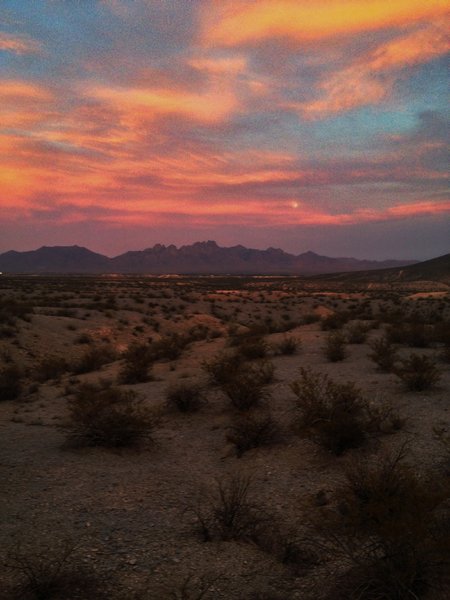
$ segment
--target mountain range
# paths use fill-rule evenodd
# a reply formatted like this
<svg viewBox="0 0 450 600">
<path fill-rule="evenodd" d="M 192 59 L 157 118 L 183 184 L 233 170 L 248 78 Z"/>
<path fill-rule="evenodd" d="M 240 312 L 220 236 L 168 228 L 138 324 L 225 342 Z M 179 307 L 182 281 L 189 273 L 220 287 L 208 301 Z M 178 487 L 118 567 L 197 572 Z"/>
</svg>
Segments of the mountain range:
<svg viewBox="0 0 450 600">
<path fill-rule="evenodd" d="M 144 274 L 280 274 L 310 275 L 400 267 L 415 263 L 416 261 L 387 260 L 383 261 L 361 260 L 353 258 L 333 258 L 319 255 L 310 251 L 297 255 L 287 253 L 280 249 L 270 247 L 265 250 L 247 248 L 241 245 L 230 247 L 219 247 L 215 241 L 205 241 L 179 247 L 159 244 L 141 251 L 129 251 L 112 258 L 93 252 L 86 248 L 77 246 L 44 246 L 36 250 L 23 252 L 11 251 L 0 254 L 0 271 L 4 273 L 52 274 L 96 274 L 103 273 Z"/>
</svg>

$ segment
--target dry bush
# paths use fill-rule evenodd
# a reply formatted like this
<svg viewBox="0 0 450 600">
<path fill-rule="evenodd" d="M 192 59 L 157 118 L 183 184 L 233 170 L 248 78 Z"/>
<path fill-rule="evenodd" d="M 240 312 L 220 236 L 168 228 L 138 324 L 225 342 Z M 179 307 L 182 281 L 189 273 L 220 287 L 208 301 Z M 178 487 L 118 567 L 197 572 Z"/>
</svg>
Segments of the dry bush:
<svg viewBox="0 0 450 600">
<path fill-rule="evenodd" d="M 202 408 L 205 405 L 206 401 L 203 391 L 200 385 L 191 383 L 179 383 L 172 386 L 166 391 L 166 403 L 168 408 L 177 410 L 183 413 L 191 413 L 196 412 Z"/>
<path fill-rule="evenodd" d="M 35 367 L 34 372 L 36 380 L 39 382 L 44 382 L 48 380 L 60 378 L 69 368 L 67 361 L 64 357 L 50 355 L 42 358 L 39 363 Z"/>
<path fill-rule="evenodd" d="M 13 363 L 11 363 L 1 368 L 0 373 L 0 400 L 15 400 L 20 394 L 22 389 L 22 385 L 21 381 L 22 377 L 22 373 L 19 367 Z"/>
<path fill-rule="evenodd" d="M 251 499 L 250 494 L 252 482 L 250 478 L 239 475 L 235 475 L 223 481 L 216 481 L 215 489 L 203 498 L 202 503 L 192 509 L 197 517 L 201 535 L 204 541 L 219 540 L 235 540 L 251 542 L 255 542 L 270 521 L 269 515 L 255 502 Z"/>
<path fill-rule="evenodd" d="M 151 352 L 154 361 L 159 360 L 174 360 L 180 357 L 184 349 L 189 342 L 188 338 L 175 333 L 170 335 L 162 337 L 160 340 L 156 341 L 151 344 Z"/>
<path fill-rule="evenodd" d="M 110 346 L 105 344 L 88 348 L 75 364 L 72 370 L 74 374 L 83 374 L 99 370 L 104 365 L 116 360 L 117 356 L 115 350 Z"/>
<path fill-rule="evenodd" d="M 285 336 L 275 347 L 276 353 L 282 355 L 292 355 L 296 354 L 299 350 L 301 346 L 301 339 L 290 336 Z"/>
<path fill-rule="evenodd" d="M 325 317 L 321 321 L 321 329 L 324 331 L 334 330 L 341 329 L 347 322 L 349 318 L 348 314 L 344 312 L 338 312 L 338 311 Z"/>
<path fill-rule="evenodd" d="M 381 432 L 398 429 L 401 425 L 401 419 L 386 405 L 377 405 L 369 403 L 362 395 L 352 382 L 341 384 L 333 381 L 325 375 L 302 368 L 300 372 L 300 378 L 291 384 L 291 389 L 297 397 L 296 405 L 299 415 L 295 424 L 298 431 L 332 453 L 338 455 L 349 449 L 362 446 L 370 435 L 375 435 Z"/>
<path fill-rule="evenodd" d="M 433 430 L 435 437 L 439 442 L 443 451 L 444 459 L 449 468 L 450 466 L 450 435 L 449 428 L 444 426 L 443 426 L 433 428 Z"/>
<path fill-rule="evenodd" d="M 100 581 L 94 571 L 81 564 L 73 558 L 77 548 L 73 543 L 65 541 L 37 549 L 24 548 L 20 546 L 9 552 L 4 565 L 5 571 L 9 571 L 17 581 L 8 590 L 10 600 L 86 600 L 86 598 L 106 599 L 111 597 L 104 581 Z"/>
<path fill-rule="evenodd" d="M 421 322 L 401 323 L 397 322 L 389 326 L 387 330 L 388 339 L 393 343 L 406 345 L 411 347 L 424 348 L 429 347 L 433 334 L 433 327 Z"/>
<path fill-rule="evenodd" d="M 397 350 L 391 342 L 388 336 L 384 336 L 376 339 L 370 344 L 372 351 L 369 356 L 378 366 L 379 370 L 383 372 L 393 372 L 397 358 Z"/>
<path fill-rule="evenodd" d="M 269 398 L 269 393 L 267 389 L 267 385 L 264 381 L 265 371 L 262 372 L 256 368 L 249 366 L 244 370 L 240 370 L 235 373 L 228 382 L 222 385 L 222 389 L 231 402 L 232 406 L 240 411 L 247 411 L 259 405 L 265 400 Z"/>
<path fill-rule="evenodd" d="M 121 447 L 136 446 L 145 440 L 150 440 L 157 421 L 155 414 L 143 406 L 136 393 L 130 390 L 122 390 L 103 383 L 98 385 L 90 384 L 82 384 L 68 404 L 70 421 L 67 425 L 69 436 L 69 441 L 77 445 L 115 447 Z"/>
<path fill-rule="evenodd" d="M 350 567 L 341 583 L 341 594 L 333 597 L 385 600 L 406 600 L 424 597 L 426 593 L 442 584 L 450 563 L 450 518 L 448 502 L 450 498 L 450 491 L 448 483 L 422 477 L 404 462 L 405 452 L 403 447 L 400 451 L 378 457 L 371 461 L 356 459 L 347 467 L 345 482 L 337 492 L 337 511 L 329 511 L 321 514 L 319 527 L 322 535 L 338 555 L 346 560 Z"/>
<path fill-rule="evenodd" d="M 351 344 L 362 344 L 366 341 L 368 332 L 370 328 L 364 323 L 360 321 L 354 321 L 347 326 L 345 334 L 347 342 Z"/>
<path fill-rule="evenodd" d="M 223 385 L 230 381 L 241 367 L 241 361 L 235 353 L 221 353 L 213 358 L 209 361 L 204 361 L 202 364 L 203 369 L 207 372 L 211 383 L 214 385 Z"/>
<path fill-rule="evenodd" d="M 331 362 L 337 362 L 341 361 L 345 359 L 347 355 L 346 346 L 346 340 L 344 336 L 339 332 L 335 332 L 329 334 L 326 339 L 324 350 L 324 354 L 327 359 Z"/>
<path fill-rule="evenodd" d="M 280 427 L 270 414 L 263 414 L 265 415 L 243 416 L 235 418 L 232 424 L 229 428 L 229 432 L 226 439 L 235 446 L 237 458 L 239 458 L 246 452 L 254 448 L 271 446 L 281 441 L 282 437 L 282 433 Z"/>
<path fill-rule="evenodd" d="M 236 352 L 238 356 L 245 360 L 252 360 L 265 358 L 267 355 L 269 350 L 269 346 L 263 338 L 259 336 L 249 336 L 242 339 L 237 347 L 237 351 Z"/>
<path fill-rule="evenodd" d="M 408 390 L 413 391 L 421 391 L 430 389 L 438 383 L 441 377 L 441 374 L 434 359 L 430 357 L 413 353 L 408 358 L 401 360 L 401 366 L 396 369 L 395 373 L 403 382 Z"/>
<path fill-rule="evenodd" d="M 119 383 L 128 384 L 133 384 L 145 382 L 151 380 L 150 370 L 154 357 L 151 347 L 147 344 L 136 344 L 131 344 L 124 354 L 124 363 L 119 373 L 118 378 Z"/>
</svg>

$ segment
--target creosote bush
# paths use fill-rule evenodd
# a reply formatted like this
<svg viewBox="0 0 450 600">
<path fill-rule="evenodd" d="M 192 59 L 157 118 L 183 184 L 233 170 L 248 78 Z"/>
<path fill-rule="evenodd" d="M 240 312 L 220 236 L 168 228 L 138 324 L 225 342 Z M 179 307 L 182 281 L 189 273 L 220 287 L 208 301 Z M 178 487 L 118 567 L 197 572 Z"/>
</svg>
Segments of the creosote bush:
<svg viewBox="0 0 450 600">
<path fill-rule="evenodd" d="M 111 346 L 104 344 L 105 345 L 93 346 L 87 349 L 73 367 L 73 373 L 78 374 L 83 374 L 99 370 L 104 365 L 114 361 L 117 357 L 115 351 Z"/>
<path fill-rule="evenodd" d="M 341 361 L 345 359 L 347 355 L 346 348 L 346 340 L 344 336 L 339 332 L 329 333 L 326 339 L 324 350 L 325 357 L 331 362 L 337 362 Z"/>
<path fill-rule="evenodd" d="M 413 353 L 408 358 L 401 360 L 401 366 L 396 369 L 395 373 L 403 382 L 408 390 L 413 391 L 421 391 L 429 389 L 436 385 L 441 378 L 441 374 L 434 360 L 430 357 Z"/>
<path fill-rule="evenodd" d="M 393 372 L 397 358 L 397 350 L 390 340 L 388 336 L 383 336 L 372 341 L 370 345 L 372 351 L 369 356 L 377 365 L 379 370 L 382 372 Z"/>
<path fill-rule="evenodd" d="M 215 489 L 202 500 L 200 504 L 192 509 L 197 517 L 201 536 L 204 541 L 210 541 L 215 539 L 227 541 L 232 540 L 255 542 L 270 521 L 269 515 L 255 502 L 251 498 L 250 494 L 252 483 L 250 478 L 239 475 L 235 475 L 225 480 L 216 482 Z"/>
<path fill-rule="evenodd" d="M 412 598 L 424 598 L 429 591 L 439 589 L 448 567 L 448 558 L 450 550 L 450 518 L 448 504 L 450 493 L 448 482 L 421 476 L 404 462 L 406 452 L 403 448 L 399 451 L 378 456 L 371 461 L 355 459 L 347 466 L 345 483 L 336 492 L 337 510 L 326 510 L 321 513 L 319 527 L 324 537 L 339 555 L 350 563 L 351 567 L 343 581 L 342 597 L 348 598 L 408 600 Z"/>
<path fill-rule="evenodd" d="M 232 406 L 239 411 L 247 411 L 255 407 L 270 397 L 269 391 L 267 389 L 267 383 L 273 379 L 273 370 L 266 363 L 260 364 L 246 365 L 245 369 L 237 370 L 227 382 L 221 386 L 224 392 L 231 402 Z"/>
<path fill-rule="evenodd" d="M 59 379 L 69 368 L 67 361 L 64 357 L 49 355 L 42 358 L 35 368 L 35 377 L 38 382 L 44 382 L 51 379 Z"/>
<path fill-rule="evenodd" d="M 275 349 L 278 354 L 283 355 L 292 355 L 296 354 L 299 350 L 301 346 L 301 339 L 290 336 L 286 336 L 277 344 Z"/>
<path fill-rule="evenodd" d="M 22 377 L 22 373 L 19 367 L 13 363 L 10 363 L 0 369 L 0 400 L 15 400 L 20 394 L 22 389 L 22 385 L 21 381 Z"/>
<path fill-rule="evenodd" d="M 166 392 L 166 403 L 168 408 L 175 409 L 183 413 L 191 413 L 196 412 L 202 408 L 205 405 L 206 401 L 203 390 L 200 385 L 191 383 L 179 383 L 168 388 Z"/>
<path fill-rule="evenodd" d="M 101 600 L 109 598 L 110 594 L 104 581 L 100 580 L 93 570 L 81 564 L 74 557 L 77 549 L 75 544 L 66 541 L 35 549 L 30 549 L 19 546 L 8 553 L 4 566 L 5 570 L 13 575 L 15 581 L 8 591 L 8 598 L 15 600 L 82 600 L 88 598 L 95 598 Z"/>
<path fill-rule="evenodd" d="M 77 445 L 113 447 L 121 447 L 136 446 L 145 440 L 151 441 L 152 433 L 156 425 L 156 415 L 143 405 L 135 392 L 131 390 L 122 390 L 103 382 L 97 385 L 93 384 L 82 384 L 68 403 L 70 420 L 67 426 L 70 441 Z"/>
<path fill-rule="evenodd" d="M 237 458 L 239 458 L 246 452 L 254 448 L 266 446 L 271 446 L 281 441 L 282 437 L 281 429 L 278 424 L 270 414 L 263 414 L 261 415 L 247 415 L 236 417 L 229 429 L 227 440 L 235 446 Z"/>
<path fill-rule="evenodd" d="M 128 384 L 133 384 L 145 382 L 151 380 L 150 370 L 154 357 L 151 347 L 147 344 L 137 344 L 131 344 L 124 354 L 124 363 L 119 373 L 118 378 L 119 383 Z"/>
<path fill-rule="evenodd" d="M 300 378 L 291 384 L 291 389 L 297 397 L 296 405 L 298 412 L 298 416 L 295 426 L 300 433 L 334 454 L 338 455 L 352 448 L 358 448 L 364 444 L 369 436 L 396 430 L 401 427 L 401 419 L 386 405 L 373 405 L 366 400 L 353 382 L 336 383 L 325 375 L 302 368 L 300 372 Z"/>
<path fill-rule="evenodd" d="M 366 324 L 360 321 L 354 321 L 347 326 L 346 333 L 346 339 L 348 343 L 353 344 L 363 344 L 366 340 L 369 328 Z"/>
<path fill-rule="evenodd" d="M 241 366 L 241 361 L 235 353 L 221 353 L 213 358 L 209 361 L 203 361 L 202 366 L 208 375 L 211 383 L 219 386 L 227 383 L 232 379 Z"/>
</svg>

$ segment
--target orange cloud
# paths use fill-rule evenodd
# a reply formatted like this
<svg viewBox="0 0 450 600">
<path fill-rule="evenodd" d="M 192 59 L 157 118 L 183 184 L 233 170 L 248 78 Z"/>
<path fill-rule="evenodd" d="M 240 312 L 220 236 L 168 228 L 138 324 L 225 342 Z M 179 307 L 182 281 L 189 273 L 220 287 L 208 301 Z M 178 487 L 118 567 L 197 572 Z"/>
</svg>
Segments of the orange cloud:
<svg viewBox="0 0 450 600">
<path fill-rule="evenodd" d="M 234 46 L 268 38 L 283 37 L 299 42 L 309 42 L 336 36 L 374 30 L 387 27 L 398 26 L 442 16 L 449 11 L 448 0 L 396 0 L 391 2 L 384 0 L 301 0 L 271 0 L 252 2 L 237 0 L 221 1 L 213 4 L 213 11 L 208 4 L 205 11 L 202 35 L 203 41 L 208 45 Z"/>
<path fill-rule="evenodd" d="M 40 49 L 40 44 L 36 41 L 26 37 L 21 36 L 17 36 L 2 32 L 0 32 L 0 51 L 8 51 L 17 54 L 28 54 L 37 53 Z"/>
<path fill-rule="evenodd" d="M 345 68 L 333 74 L 319 85 L 321 97 L 316 100 L 300 104 L 289 104 L 291 108 L 300 110 L 306 117 L 315 118 L 345 111 L 361 106 L 379 103 L 389 96 L 397 78 L 397 71 L 405 67 L 428 62 L 434 58 L 447 53 L 450 49 L 450 43 L 443 27 L 434 24 L 405 36 L 396 38 L 380 46 L 372 52 L 360 58 Z"/>
<path fill-rule="evenodd" d="M 122 113 L 127 113 L 132 123 L 136 116 L 150 120 L 165 114 L 180 114 L 204 122 L 214 122 L 221 121 L 237 108 L 237 101 L 231 86 L 219 86 L 204 93 L 192 93 L 166 89 L 116 88 L 95 86 L 89 87 L 84 91 L 87 95 L 105 102 L 109 104 Z"/>
</svg>

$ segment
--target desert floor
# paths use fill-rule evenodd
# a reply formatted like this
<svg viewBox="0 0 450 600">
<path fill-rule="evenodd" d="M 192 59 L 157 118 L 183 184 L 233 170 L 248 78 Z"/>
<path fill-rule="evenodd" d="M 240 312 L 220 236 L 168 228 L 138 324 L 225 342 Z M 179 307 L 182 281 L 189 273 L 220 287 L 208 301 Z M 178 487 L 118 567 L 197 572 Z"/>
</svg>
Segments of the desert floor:
<svg viewBox="0 0 450 600">
<path fill-rule="evenodd" d="M 27 585 L 27 565 L 37 568 L 71 550 L 61 567 L 87 568 L 99 582 L 98 591 L 46 597 L 95 598 L 108 589 L 107 597 L 154 599 L 293 599 L 340 598 L 337 583 L 353 564 L 327 540 L 322 546 L 313 532 L 323 510 L 336 510 L 337 494 L 351 460 L 373 461 L 404 446 L 406 463 L 424 477 L 448 478 L 444 446 L 435 431 L 450 429 L 450 373 L 445 335 L 450 323 L 450 290 L 428 283 L 385 289 L 381 286 L 340 287 L 293 278 L 0 277 L 0 371 L 16 365 L 21 389 L 0 401 L 0 559 L 4 598 L 35 598 Z M 369 434 L 363 445 L 336 455 L 295 429 L 296 397 L 291 388 L 302 367 L 326 375 L 337 383 L 353 382 L 371 407 L 392 410 L 398 424 Z M 81 384 L 106 380 L 122 389 L 132 389 L 158 417 L 150 440 L 135 448 L 87 447 L 68 443 L 69 406 Z M 244 370 L 255 364 L 274 364 L 273 380 L 263 387 L 264 397 L 249 415 L 271 415 L 279 433 L 270 445 L 252 448 L 239 457 L 230 437 L 230 427 L 248 416 L 233 408 L 224 386 L 213 386 L 204 364 L 222 353 L 236 353 L 242 344 L 254 343 L 265 356 L 257 361 L 241 356 Z M 249 498 L 260 507 L 288 546 L 299 550 L 291 556 L 250 539 L 203 539 L 199 531 L 199 507 L 210 507 L 220 484 L 226 485 L 235 475 L 249 479 Z M 381 372 L 370 357 L 373 341 L 403 324 L 421 338 L 394 342 L 399 362 L 414 353 L 431 357 L 441 377 L 430 389 L 408 391 L 396 372 Z M 151 345 L 164 340 L 169 348 L 152 359 L 148 382 L 121 384 L 125 352 L 132 345 Z M 197 412 L 182 413 L 167 405 L 167 389 L 180 385 L 201 387 L 205 401 Z M 344 360 L 330 361 L 323 351 L 329 336 L 337 331 L 346 338 Z M 445 587 L 424 592 L 423 598 L 447 598 Z M 294 354 L 283 353 L 283 343 L 294 338 L 299 343 Z M 364 331 L 362 343 L 351 343 L 353 328 Z M 79 367 L 88 352 L 95 357 L 84 369 Z"/>
</svg>

